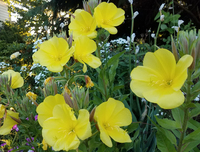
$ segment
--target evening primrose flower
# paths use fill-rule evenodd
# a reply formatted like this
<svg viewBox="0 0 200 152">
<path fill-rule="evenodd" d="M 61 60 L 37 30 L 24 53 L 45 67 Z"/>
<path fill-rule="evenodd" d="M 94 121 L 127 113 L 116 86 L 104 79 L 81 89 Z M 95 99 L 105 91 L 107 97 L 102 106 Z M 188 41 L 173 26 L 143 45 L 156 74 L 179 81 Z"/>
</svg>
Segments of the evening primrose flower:
<svg viewBox="0 0 200 152">
<path fill-rule="evenodd" d="M 40 45 L 40 49 L 36 52 L 34 53 L 32 57 L 33 57 L 34 63 L 39 63 L 43 66 L 45 66 L 47 67 L 49 71 L 56 72 L 60 72 L 63 70 L 63 66 L 68 62 L 73 53 L 73 49 L 69 49 L 68 43 L 67 43 L 65 39 L 61 38 L 57 38 L 55 35 L 54 37 L 44 42 Z"/>
<path fill-rule="evenodd" d="M 24 85 L 24 81 L 19 72 L 16 72 L 12 70 L 10 70 L 3 72 L 2 75 L 8 75 L 9 80 L 11 76 L 11 88 L 14 89 L 22 87 Z"/>
<path fill-rule="evenodd" d="M 94 84 L 89 76 L 86 75 L 85 77 L 86 87 L 89 88 L 93 87 L 94 85 Z"/>
<path fill-rule="evenodd" d="M 8 109 L 4 120 L 4 123 L 3 124 L 0 128 L 0 135 L 6 135 L 10 133 L 13 126 L 19 123 L 16 122 L 16 121 L 11 118 L 12 117 L 18 119 L 19 119 L 19 113 L 14 112 L 9 110 Z"/>
<path fill-rule="evenodd" d="M 73 15 L 75 16 L 75 20 L 72 16 L 71 21 L 71 23 L 69 25 L 69 35 L 73 34 L 73 38 L 75 38 L 81 35 L 84 35 L 90 38 L 96 38 L 97 34 L 96 27 L 96 23 L 95 19 L 91 16 L 92 15 L 84 10 L 78 9 L 77 9 Z"/>
<path fill-rule="evenodd" d="M 126 131 L 119 127 L 130 125 L 132 121 L 132 117 L 131 113 L 128 109 L 124 107 L 124 104 L 120 101 L 116 100 L 112 98 L 109 98 L 108 101 L 104 102 L 97 107 L 94 116 L 94 118 L 97 122 L 98 127 L 100 131 L 100 137 L 103 143 L 107 145 L 108 147 L 112 147 L 112 142 L 110 138 L 110 137 L 117 142 L 122 143 L 131 142 L 131 141 L 130 137 Z"/>
<path fill-rule="evenodd" d="M 84 74 L 87 70 L 87 67 L 85 63 L 87 63 L 90 67 L 94 68 L 98 68 L 101 64 L 101 62 L 99 58 L 94 56 L 92 53 L 95 52 L 97 47 L 95 42 L 87 37 L 85 36 L 79 36 L 79 37 L 75 39 L 74 44 L 74 50 L 75 48 L 74 55 L 74 59 L 77 60 L 84 65 L 83 68 L 83 70 Z"/>
<path fill-rule="evenodd" d="M 174 56 L 169 50 L 163 49 L 159 49 L 153 53 L 152 52 L 148 52 L 145 56 L 143 62 L 143 66 L 139 66 L 133 69 L 131 73 L 131 76 L 132 80 L 130 85 L 131 89 L 136 95 L 149 101 L 149 102 L 156 103 L 162 108 L 167 109 L 172 109 L 177 107 L 184 103 L 184 96 L 180 89 L 183 85 L 187 77 L 187 69 L 191 64 L 193 60 L 192 56 L 188 55 L 184 55 L 178 62 L 177 64 Z"/>
<path fill-rule="evenodd" d="M 65 101 L 63 96 L 59 94 L 54 95 L 56 96 L 50 96 L 46 97 L 42 103 L 40 103 L 36 110 L 38 114 L 38 120 L 39 124 L 43 127 L 43 122 L 47 119 L 53 116 L 53 111 L 54 107 L 58 104 L 65 104 Z"/>
<path fill-rule="evenodd" d="M 87 110 L 83 109 L 79 110 L 79 113 L 78 120 L 75 116 L 71 108 L 66 104 L 59 104 L 54 107 L 53 112 L 53 116 L 48 119 L 44 121 L 43 125 L 42 134 L 44 139 L 48 145 L 52 146 L 52 148 L 56 151 L 62 150 L 66 150 L 67 151 L 72 149 L 76 149 L 79 147 L 80 141 L 79 139 L 84 140 L 91 136 L 92 135 L 91 130 L 91 128 L 89 120 L 89 113 Z"/>
<path fill-rule="evenodd" d="M 123 9 L 119 8 L 118 8 L 112 3 L 101 2 L 94 10 L 94 16 L 96 20 L 97 26 L 103 28 L 109 32 L 111 34 L 116 34 L 117 32 L 117 28 L 116 30 L 115 26 L 119 26 L 123 22 L 125 18 L 124 13 L 125 15 L 125 11 Z"/>
</svg>

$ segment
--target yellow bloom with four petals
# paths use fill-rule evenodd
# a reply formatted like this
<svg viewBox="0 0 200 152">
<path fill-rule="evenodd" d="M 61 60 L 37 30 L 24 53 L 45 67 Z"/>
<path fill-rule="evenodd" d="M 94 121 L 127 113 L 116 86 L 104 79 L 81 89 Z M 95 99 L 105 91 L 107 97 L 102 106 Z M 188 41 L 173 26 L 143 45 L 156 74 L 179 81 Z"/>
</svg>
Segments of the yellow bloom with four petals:
<svg viewBox="0 0 200 152">
<path fill-rule="evenodd" d="M 37 107 L 38 117 L 39 122 L 43 128 L 42 131 L 43 138 L 46 142 L 48 145 L 52 146 L 54 150 L 58 151 L 61 150 L 65 150 L 67 151 L 72 149 L 76 149 L 79 147 L 80 141 L 79 139 L 84 140 L 89 137 L 91 136 L 91 128 L 89 120 L 89 113 L 87 110 L 83 109 L 79 110 L 79 114 L 78 119 L 76 118 L 72 109 L 69 105 L 65 103 L 64 97 L 58 94 L 54 96 L 48 96 L 43 103 L 42 103 Z"/>
<path fill-rule="evenodd" d="M 90 38 L 96 38 L 97 34 L 96 27 L 96 23 L 95 19 L 91 16 L 92 15 L 84 10 L 78 9 L 77 9 L 73 15 L 75 16 L 75 20 L 72 16 L 71 19 L 71 23 L 69 25 L 69 35 L 73 34 L 73 38 L 77 38 L 79 36 L 84 35 Z"/>
<path fill-rule="evenodd" d="M 118 8 L 112 3 L 101 2 L 94 10 L 94 16 L 96 20 L 97 26 L 105 29 L 111 34 L 116 34 L 117 32 L 117 28 L 116 30 L 115 26 L 119 26 L 124 21 L 125 17 L 125 11 L 123 9 L 119 8 Z"/>
<path fill-rule="evenodd" d="M 103 143 L 107 145 L 108 147 L 112 147 L 112 142 L 110 138 L 110 137 L 117 142 L 121 143 L 132 142 L 127 132 L 121 128 L 119 127 L 130 125 L 132 121 L 132 116 L 130 111 L 128 110 L 130 109 L 125 108 L 123 103 L 120 101 L 116 100 L 112 98 L 109 98 L 108 101 L 104 102 L 97 107 L 94 116 L 94 118 L 97 122 L 100 132 L 100 137 Z"/>
<path fill-rule="evenodd" d="M 153 53 L 151 52 L 146 53 L 146 54 L 143 61 L 143 66 L 139 66 L 133 69 L 131 73 L 131 76 L 132 80 L 130 85 L 131 89 L 136 95 L 149 101 L 149 102 L 156 103 L 162 108 L 166 109 L 170 109 L 175 108 L 183 104 L 184 100 L 184 96 L 180 89 L 183 85 L 185 81 L 187 78 L 187 69 L 191 64 L 193 60 L 192 56 L 188 55 L 184 55 L 178 62 L 177 64 L 174 56 L 169 50 L 163 49 L 159 49 Z"/>
<path fill-rule="evenodd" d="M 93 68 L 98 68 L 101 64 L 101 63 L 100 59 L 92 54 L 92 53 L 96 51 L 97 47 L 95 42 L 87 37 L 85 36 L 79 36 L 79 37 L 75 39 L 74 46 L 75 51 L 74 52 L 74 59 L 77 60 L 84 65 L 83 68 L 83 70 L 84 74 L 87 70 L 87 67 L 85 63 L 86 63 Z"/>
<path fill-rule="evenodd" d="M 19 72 L 16 72 L 12 70 L 10 70 L 3 72 L 2 75 L 8 75 L 8 79 L 10 79 L 11 76 L 11 88 L 14 89 L 22 87 L 24 85 L 24 81 Z"/>
<path fill-rule="evenodd" d="M 10 133 L 13 126 L 19 123 L 17 123 L 17 122 L 10 117 L 11 116 L 17 119 L 19 119 L 19 113 L 14 112 L 9 110 L 8 109 L 4 120 L 4 123 L 3 124 L 0 128 L 0 135 L 6 135 Z"/>
<path fill-rule="evenodd" d="M 40 45 L 40 49 L 36 52 L 34 53 L 32 57 L 34 62 L 36 63 L 40 63 L 42 66 L 46 66 L 47 67 L 49 71 L 56 72 L 60 72 L 63 70 L 63 66 L 68 62 L 73 53 L 73 49 L 69 49 L 69 46 L 66 40 L 62 38 L 57 38 L 55 35 L 54 37 L 44 42 Z"/>
</svg>

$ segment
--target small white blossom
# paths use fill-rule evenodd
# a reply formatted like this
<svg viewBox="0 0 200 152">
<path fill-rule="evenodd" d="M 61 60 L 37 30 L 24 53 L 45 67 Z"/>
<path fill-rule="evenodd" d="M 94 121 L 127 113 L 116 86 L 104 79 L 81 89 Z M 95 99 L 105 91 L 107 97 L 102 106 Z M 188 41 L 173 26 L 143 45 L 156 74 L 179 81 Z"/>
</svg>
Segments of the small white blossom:
<svg viewBox="0 0 200 152">
<path fill-rule="evenodd" d="M 164 15 L 161 15 L 160 18 L 161 21 L 164 21 Z"/>
<path fill-rule="evenodd" d="M 155 33 L 153 33 L 152 32 L 151 37 L 155 39 Z"/>
<path fill-rule="evenodd" d="M 133 0 L 128 0 L 131 5 L 133 4 Z"/>
<path fill-rule="evenodd" d="M 60 26 L 62 29 L 64 28 L 65 24 L 63 23 L 61 23 Z"/>
<path fill-rule="evenodd" d="M 165 4 L 166 3 L 162 3 L 159 9 L 160 12 L 163 8 Z"/>
<path fill-rule="evenodd" d="M 140 13 L 137 11 L 135 13 L 134 11 L 133 19 Z"/>
<path fill-rule="evenodd" d="M 139 48 L 138 44 L 135 49 L 135 54 L 137 54 L 138 53 L 140 48 Z"/>
<path fill-rule="evenodd" d="M 133 44 L 135 37 L 135 33 L 132 33 L 131 38 L 131 40 L 129 36 L 127 36 L 127 41 L 128 43 L 132 42 Z"/>
<path fill-rule="evenodd" d="M 10 58 L 11 60 L 16 58 L 20 55 L 22 54 L 20 52 L 16 52 L 12 54 L 11 54 Z"/>
<path fill-rule="evenodd" d="M 178 26 L 179 28 L 181 24 L 185 22 L 182 20 L 178 20 Z"/>
<path fill-rule="evenodd" d="M 177 26 L 172 26 L 172 28 L 176 30 L 177 33 L 179 28 L 178 26 Z"/>
<path fill-rule="evenodd" d="M 46 27 L 45 25 L 44 28 L 47 32 L 48 28 L 47 25 Z"/>
</svg>

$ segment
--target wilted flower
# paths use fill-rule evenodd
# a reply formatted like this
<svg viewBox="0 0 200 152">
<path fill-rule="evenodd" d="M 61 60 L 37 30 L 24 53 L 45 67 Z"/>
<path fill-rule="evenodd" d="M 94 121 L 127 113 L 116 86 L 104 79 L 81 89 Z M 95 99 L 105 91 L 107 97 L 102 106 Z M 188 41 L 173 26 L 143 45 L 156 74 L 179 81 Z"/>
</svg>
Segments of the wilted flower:
<svg viewBox="0 0 200 152">
<path fill-rule="evenodd" d="M 92 15 L 84 10 L 78 9 L 77 9 L 73 15 L 75 16 L 75 20 L 72 16 L 71 21 L 71 23 L 69 25 L 69 35 L 73 34 L 73 38 L 75 38 L 79 36 L 84 35 L 90 38 L 96 38 L 97 34 L 96 27 L 96 23 L 95 19 L 91 16 Z"/>
<path fill-rule="evenodd" d="M 15 121 L 14 118 L 17 119 L 19 119 L 19 113 L 14 112 L 9 110 L 5 111 L 7 112 L 5 116 L 3 125 L 0 127 L 0 135 L 6 135 L 10 133 L 13 126 L 19 123 Z"/>
<path fill-rule="evenodd" d="M 9 71 L 5 71 L 5 72 L 1 74 L 3 75 L 7 75 L 9 80 L 10 78 L 11 76 L 11 88 L 14 89 L 22 87 L 24 85 L 24 81 L 19 72 L 16 72 L 12 70 L 7 70 Z"/>
<path fill-rule="evenodd" d="M 135 13 L 134 11 L 133 20 L 137 15 L 138 17 L 139 12 L 137 10 Z"/>
<path fill-rule="evenodd" d="M 123 22 L 125 18 L 124 13 L 125 15 L 125 11 L 123 9 L 119 8 L 118 8 L 112 3 L 101 2 L 94 10 L 94 16 L 96 20 L 97 26 L 103 28 L 109 32 L 111 34 L 116 34 L 117 32 L 117 28 L 116 30 L 115 26 L 119 26 Z"/>
<path fill-rule="evenodd" d="M 133 0 L 128 0 L 131 5 L 133 4 Z"/>
<path fill-rule="evenodd" d="M 133 43 L 135 38 L 135 33 L 132 33 L 131 38 L 131 40 L 129 36 L 127 36 L 127 42 L 130 43 L 130 42 Z"/>
<path fill-rule="evenodd" d="M 117 142 L 122 143 L 131 142 L 131 141 L 130 137 L 126 131 L 119 127 L 130 125 L 132 121 L 132 116 L 130 111 L 128 110 L 130 109 L 125 108 L 123 103 L 120 101 L 116 100 L 112 98 L 109 98 L 108 101 L 104 102 L 97 107 L 94 116 L 94 118 L 97 122 L 98 127 L 100 131 L 100 137 L 103 143 L 107 145 L 108 147 L 112 147 L 112 142 L 110 138 L 110 137 Z"/>
<path fill-rule="evenodd" d="M 44 42 L 40 45 L 40 49 L 36 52 L 33 54 L 33 58 L 34 62 L 38 62 L 39 63 L 43 66 L 45 66 L 47 67 L 49 71 L 56 72 L 60 72 L 63 70 L 63 66 L 68 62 L 73 53 L 73 49 L 69 49 L 69 48 L 68 44 L 66 40 L 62 38 L 57 38 L 55 35 L 54 37 Z"/>
<path fill-rule="evenodd" d="M 11 60 L 16 58 L 20 55 L 22 54 L 20 52 L 16 52 L 12 54 L 11 54 L 10 58 Z"/>
<path fill-rule="evenodd" d="M 184 23 L 184 21 L 182 20 L 178 20 L 178 26 L 172 26 L 172 29 L 173 27 L 176 31 L 177 33 L 179 31 L 180 27 L 180 25 Z"/>
<path fill-rule="evenodd" d="M 92 82 L 90 77 L 86 75 L 85 77 L 86 87 L 89 88 L 90 88 L 94 86 L 94 83 Z"/>
<path fill-rule="evenodd" d="M 159 49 L 153 53 L 151 52 L 146 53 L 146 54 L 143 61 L 143 66 L 139 66 L 133 69 L 131 73 L 131 76 L 132 80 L 130 86 L 132 91 L 138 96 L 147 100 L 151 102 L 156 103 L 162 108 L 167 109 L 172 109 L 177 107 L 184 103 L 184 96 L 180 89 L 183 85 L 187 77 L 187 69 L 191 64 L 193 60 L 193 58 L 189 55 L 185 55 L 179 60 L 177 64 L 174 55 L 169 51 L 165 49 Z"/>
<path fill-rule="evenodd" d="M 164 21 L 164 15 L 161 15 L 160 18 L 161 21 Z"/>
<path fill-rule="evenodd" d="M 74 47 L 75 51 L 74 52 L 74 59 L 77 60 L 84 65 L 83 68 L 83 70 L 84 74 L 87 70 L 87 67 L 85 63 L 86 63 L 93 68 L 98 68 L 101 64 L 101 63 L 100 59 L 92 54 L 94 51 L 95 53 L 97 46 L 96 48 L 96 43 L 92 40 L 85 36 L 81 36 L 76 39 L 75 38 Z"/>
<path fill-rule="evenodd" d="M 162 3 L 159 9 L 160 12 L 164 7 L 165 3 Z"/>
<path fill-rule="evenodd" d="M 37 96 L 38 95 L 34 93 L 29 91 L 26 95 L 30 100 L 32 100 L 36 101 Z"/>
<path fill-rule="evenodd" d="M 135 54 L 137 54 L 138 53 L 140 48 L 139 48 L 138 44 L 135 49 Z"/>
</svg>

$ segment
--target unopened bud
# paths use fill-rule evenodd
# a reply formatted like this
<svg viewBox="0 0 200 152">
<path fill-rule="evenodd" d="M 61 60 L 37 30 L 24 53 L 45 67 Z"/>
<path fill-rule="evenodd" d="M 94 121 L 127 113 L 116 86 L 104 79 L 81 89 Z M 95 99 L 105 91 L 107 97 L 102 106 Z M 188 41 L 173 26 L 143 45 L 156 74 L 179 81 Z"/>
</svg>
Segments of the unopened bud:
<svg viewBox="0 0 200 152">
<path fill-rule="evenodd" d="M 176 62 L 178 62 L 179 58 L 178 51 L 177 51 L 175 43 L 172 36 L 171 37 L 171 43 L 172 51 L 174 55 Z"/>
<path fill-rule="evenodd" d="M 95 121 L 94 119 L 94 115 L 95 113 L 96 107 L 94 107 L 91 112 L 90 115 L 90 119 L 89 117 L 90 122 Z"/>
</svg>

